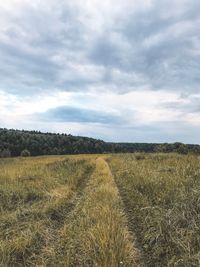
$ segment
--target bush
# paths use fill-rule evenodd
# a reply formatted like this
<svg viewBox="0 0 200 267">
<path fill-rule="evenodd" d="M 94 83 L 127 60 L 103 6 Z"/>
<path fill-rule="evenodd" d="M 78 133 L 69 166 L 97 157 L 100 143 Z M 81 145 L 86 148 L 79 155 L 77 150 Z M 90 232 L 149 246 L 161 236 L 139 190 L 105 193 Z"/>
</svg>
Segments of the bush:
<svg viewBox="0 0 200 267">
<path fill-rule="evenodd" d="M 22 151 L 21 154 L 22 157 L 27 157 L 31 156 L 31 153 L 26 149 Z"/>
<path fill-rule="evenodd" d="M 11 153 L 10 150 L 6 149 L 4 149 L 4 150 L 0 152 L 0 157 L 4 158 L 11 157 Z"/>
</svg>

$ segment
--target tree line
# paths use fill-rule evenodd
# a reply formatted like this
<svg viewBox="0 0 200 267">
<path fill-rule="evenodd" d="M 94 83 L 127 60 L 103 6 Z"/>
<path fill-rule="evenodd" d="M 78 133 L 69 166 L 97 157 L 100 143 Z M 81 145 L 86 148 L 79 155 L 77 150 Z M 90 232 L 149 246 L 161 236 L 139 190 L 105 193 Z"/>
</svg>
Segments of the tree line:
<svg viewBox="0 0 200 267">
<path fill-rule="evenodd" d="M 101 140 L 92 138 L 77 136 L 73 136 L 69 134 L 43 133 L 39 131 L 31 131 L 19 130 L 0 128 L 0 157 L 30 156 L 47 155 L 81 154 L 106 153 L 122 153 L 145 152 L 162 152 L 167 153 L 172 152 L 176 152 L 184 154 L 191 153 L 200 154 L 200 145 L 187 145 L 180 143 L 169 144 L 141 143 L 117 143 L 105 142 Z"/>
</svg>

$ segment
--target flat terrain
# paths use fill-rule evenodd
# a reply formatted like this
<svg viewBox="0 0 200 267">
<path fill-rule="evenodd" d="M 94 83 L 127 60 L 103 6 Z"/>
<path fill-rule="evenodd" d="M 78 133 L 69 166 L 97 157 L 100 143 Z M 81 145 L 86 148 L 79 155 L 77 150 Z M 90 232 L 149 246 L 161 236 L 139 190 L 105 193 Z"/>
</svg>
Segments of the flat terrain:
<svg viewBox="0 0 200 267">
<path fill-rule="evenodd" d="M 153 266 L 163 266 L 195 267 L 200 266 L 200 158 L 196 156 L 182 156 L 174 154 L 120 154 L 118 155 L 92 155 L 58 156 L 0 159 L 0 266 L 59 266 L 88 267 Z"/>
</svg>

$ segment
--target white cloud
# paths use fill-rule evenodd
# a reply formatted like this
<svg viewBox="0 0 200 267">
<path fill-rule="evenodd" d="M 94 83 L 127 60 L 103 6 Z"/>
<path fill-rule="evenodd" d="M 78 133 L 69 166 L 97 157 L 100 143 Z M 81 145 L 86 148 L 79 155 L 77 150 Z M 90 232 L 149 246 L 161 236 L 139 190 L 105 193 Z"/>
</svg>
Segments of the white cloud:
<svg viewBox="0 0 200 267">
<path fill-rule="evenodd" d="M 0 95 L 0 112 L 2 117 L 7 116 L 5 115 L 12 117 L 14 115 L 17 117 L 24 116 L 36 113 L 37 112 L 44 112 L 51 108 L 54 108 L 65 105 L 72 105 L 73 101 L 71 99 L 71 95 L 73 94 L 66 92 L 59 92 L 58 90 L 58 92 L 47 95 L 46 94 L 32 97 L 16 97 L 15 95 L 2 93 Z"/>
</svg>

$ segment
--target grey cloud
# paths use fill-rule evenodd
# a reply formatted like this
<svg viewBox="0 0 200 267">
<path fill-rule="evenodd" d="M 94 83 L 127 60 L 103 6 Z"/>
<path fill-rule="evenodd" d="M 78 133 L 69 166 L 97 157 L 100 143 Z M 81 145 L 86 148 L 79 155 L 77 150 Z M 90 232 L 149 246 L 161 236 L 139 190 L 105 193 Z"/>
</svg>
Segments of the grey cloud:
<svg viewBox="0 0 200 267">
<path fill-rule="evenodd" d="M 200 38 L 199 21 L 200 17 L 196 11 L 200 5 L 197 1 L 188 2 L 186 9 L 177 16 L 162 16 L 161 14 L 166 7 L 170 8 L 174 5 L 174 1 L 168 1 L 168 6 L 165 1 L 154 1 L 153 8 L 130 15 L 126 18 L 124 13 L 113 28 L 111 32 L 116 32 L 124 38 L 129 46 L 128 50 L 117 43 L 112 43 L 107 32 L 96 41 L 97 44 L 91 52 L 91 59 L 95 62 L 106 65 L 108 67 L 114 67 L 130 73 L 133 71 L 139 75 L 144 76 L 144 83 L 148 84 L 150 88 L 157 90 L 161 89 L 176 90 L 183 92 L 199 91 L 200 63 L 200 55 L 190 53 L 194 50 L 194 38 L 200 45 Z M 157 37 L 159 38 L 149 45 L 145 46 L 145 42 Z M 187 23 L 191 25 L 190 29 L 185 28 Z M 182 5 L 180 1 L 177 7 L 181 9 Z"/>
<path fill-rule="evenodd" d="M 62 0 L 58 6 L 55 1 L 50 1 L 48 7 L 27 5 L 12 14 L 4 14 L 5 10 L 0 10 L 6 27 L 0 35 L 0 52 L 1 68 L 0 77 L 2 90 L 18 94 L 28 94 L 41 91 L 58 89 L 72 91 L 90 90 L 92 85 L 93 90 L 100 85 L 108 90 L 113 90 L 117 93 L 139 89 L 144 85 L 155 90 L 163 89 L 170 90 L 177 90 L 181 92 L 199 91 L 200 71 L 200 53 L 194 49 L 195 41 L 197 48 L 200 43 L 200 34 L 199 25 L 200 17 L 198 12 L 200 5 L 197 0 L 187 1 L 160 1 L 154 0 L 150 8 L 132 12 L 129 10 L 125 13 L 120 13 L 114 17 L 111 26 L 105 26 L 101 32 L 91 32 L 89 22 L 81 16 L 81 6 L 79 10 Z M 91 64 L 95 67 L 105 66 L 105 73 L 94 80 L 90 76 L 82 78 L 78 69 L 71 69 L 69 63 L 80 65 Z M 126 75 L 120 80 L 112 75 L 113 68 L 130 76 L 133 74 L 141 79 L 126 79 Z M 193 26 L 190 30 L 183 28 L 185 22 L 189 22 Z M 180 33 L 173 32 L 179 23 Z M 58 57 L 60 61 L 53 60 Z"/>
<path fill-rule="evenodd" d="M 89 125 L 98 131 L 95 125 L 102 127 L 101 135 L 111 140 L 122 141 L 149 141 L 159 142 L 170 141 L 199 142 L 199 127 L 191 124 L 187 125 L 181 117 L 189 113 L 200 114 L 199 86 L 200 82 L 200 2 L 196 0 L 152 0 L 149 8 L 145 7 L 146 1 L 138 1 L 142 8 L 134 8 L 137 2 L 132 0 L 120 1 L 121 6 L 128 4 L 129 8 L 122 8 L 116 13 L 111 10 L 101 10 L 91 19 L 90 15 L 93 9 L 85 10 L 85 2 L 77 0 L 71 2 L 66 0 L 57 1 L 53 0 L 43 1 L 21 1 L 20 8 L 3 9 L 0 5 L 0 91 L 17 95 L 18 98 L 35 94 L 42 96 L 52 91 L 69 91 L 85 93 L 91 90 L 96 96 L 101 91 L 110 91 L 115 94 L 121 94 L 135 90 L 149 90 L 175 91 L 180 97 L 177 102 L 163 101 L 159 104 L 155 104 L 155 108 L 165 108 L 175 111 L 180 111 L 180 118 L 176 115 L 180 121 L 165 123 L 160 122 L 147 125 L 140 125 L 136 122 L 128 122 L 131 112 L 130 107 L 118 107 L 121 112 L 120 116 L 107 112 L 90 110 L 90 103 L 88 99 L 88 108 L 62 107 L 28 117 L 31 121 L 32 116 L 38 122 L 46 124 L 57 122 L 62 124 L 74 122 L 80 125 Z M 83 104 L 85 100 L 80 97 L 76 103 Z M 108 6 L 113 1 L 113 10 L 118 1 L 110 0 Z M 98 1 L 91 1 L 91 5 L 98 4 Z M 95 27 L 100 16 L 102 21 Z"/>
<path fill-rule="evenodd" d="M 66 4 L 62 6 L 58 6 L 53 10 L 46 12 L 39 8 L 24 7 L 19 13 L 12 16 L 11 13 L 5 20 L 7 30 L 3 30 L 0 36 L 0 53 L 1 67 L 2 71 L 0 72 L 1 88 L 9 92 L 17 94 L 28 94 L 40 91 L 49 90 L 53 90 L 59 88 L 62 90 L 82 90 L 84 83 L 90 83 L 90 77 L 86 80 L 76 80 L 73 76 L 72 72 L 66 63 L 71 62 L 75 63 L 83 60 L 84 54 L 84 37 L 82 26 L 74 14 Z M 61 74 L 71 72 L 72 76 L 70 79 L 60 79 Z M 51 59 L 59 55 L 63 62 L 59 63 Z M 75 78 L 78 75 L 74 73 Z M 82 84 L 81 89 L 78 87 Z M 0 14 L 4 11 L 0 10 Z"/>
<path fill-rule="evenodd" d="M 200 115 L 200 94 L 199 96 L 195 95 L 197 96 L 182 97 L 178 100 L 173 102 L 168 102 L 166 101 L 162 103 L 161 107 L 163 107 L 174 110 L 183 112 L 182 113 L 182 114 L 189 113 L 199 113 Z"/>
<path fill-rule="evenodd" d="M 63 106 L 64 107 L 60 107 L 46 111 L 46 112 L 33 115 L 33 118 L 39 118 L 40 120 L 58 122 L 73 122 L 86 123 L 90 123 L 111 124 L 111 125 L 123 122 L 125 120 L 118 116 L 108 113 L 101 111 L 97 111 L 88 109 L 71 107 Z"/>
<path fill-rule="evenodd" d="M 104 33 L 106 34 L 96 40 L 95 44 L 91 51 L 89 51 L 89 55 L 92 61 L 96 63 L 101 65 L 102 64 L 106 66 L 107 67 L 119 67 L 123 68 L 121 58 L 121 54 L 122 52 L 119 46 L 111 41 L 109 37 L 109 33 Z"/>
</svg>

